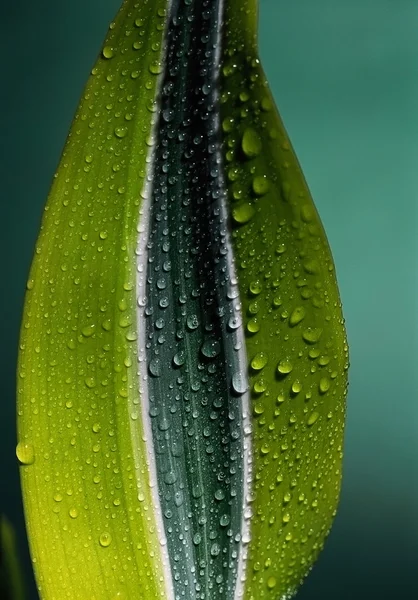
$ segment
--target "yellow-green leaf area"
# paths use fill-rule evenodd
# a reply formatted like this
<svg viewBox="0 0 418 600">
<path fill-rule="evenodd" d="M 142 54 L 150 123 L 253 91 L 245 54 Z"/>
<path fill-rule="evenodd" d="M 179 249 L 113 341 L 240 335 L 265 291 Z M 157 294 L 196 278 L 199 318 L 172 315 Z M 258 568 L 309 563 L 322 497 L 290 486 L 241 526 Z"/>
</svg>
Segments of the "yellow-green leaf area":
<svg viewBox="0 0 418 600">
<path fill-rule="evenodd" d="M 47 600 L 119 598 L 165 598 L 160 537 L 154 511 L 143 431 L 137 369 L 137 336 L 135 282 L 135 254 L 138 223 L 145 186 L 147 162 L 153 143 L 152 135 L 158 80 L 155 65 L 160 61 L 166 22 L 166 1 L 149 2 L 125 2 L 111 26 L 84 91 L 47 202 L 28 284 L 21 335 L 18 371 L 18 445 L 16 451 L 20 466 L 29 541 L 40 597 Z"/>
<path fill-rule="evenodd" d="M 256 42 L 256 2 L 248 0 L 238 5 L 237 1 L 227 5 L 221 89 L 221 119 L 224 135 L 224 158 L 229 191 L 229 209 L 233 226 L 233 246 L 241 297 L 251 391 L 253 472 L 251 535 L 244 598 L 248 600 L 292 597 L 321 550 L 334 518 L 339 498 L 348 360 L 346 337 L 333 261 L 327 239 L 298 162 L 276 108 L 258 57 Z M 246 219 L 235 218 L 240 207 L 246 207 Z"/>
</svg>

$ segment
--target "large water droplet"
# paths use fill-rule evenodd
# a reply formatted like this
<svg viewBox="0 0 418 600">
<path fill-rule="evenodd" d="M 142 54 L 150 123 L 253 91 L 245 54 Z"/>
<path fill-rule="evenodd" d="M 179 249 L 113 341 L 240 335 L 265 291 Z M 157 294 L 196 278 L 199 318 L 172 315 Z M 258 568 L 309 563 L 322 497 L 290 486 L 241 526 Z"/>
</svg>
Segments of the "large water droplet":
<svg viewBox="0 0 418 600">
<path fill-rule="evenodd" d="M 260 138 L 258 134 L 255 130 L 251 128 L 247 128 L 244 132 L 242 140 L 242 149 L 244 153 L 248 158 L 252 158 L 257 156 L 260 154 L 262 147 L 262 143 Z"/>
<path fill-rule="evenodd" d="M 232 385 L 233 389 L 237 394 L 241 395 L 245 393 L 248 389 L 248 383 L 244 373 L 240 371 L 235 373 L 234 372 L 232 379 Z"/>
<path fill-rule="evenodd" d="M 203 344 L 201 348 L 201 350 L 202 354 L 208 358 L 213 358 L 217 356 L 220 352 L 221 347 L 220 346 L 220 342 L 213 338 L 208 338 Z"/>
<path fill-rule="evenodd" d="M 34 447 L 31 443 L 25 442 L 19 442 L 16 447 L 16 455 L 18 459 L 21 464 L 27 466 L 33 464 L 35 460 L 35 454 Z"/>
</svg>

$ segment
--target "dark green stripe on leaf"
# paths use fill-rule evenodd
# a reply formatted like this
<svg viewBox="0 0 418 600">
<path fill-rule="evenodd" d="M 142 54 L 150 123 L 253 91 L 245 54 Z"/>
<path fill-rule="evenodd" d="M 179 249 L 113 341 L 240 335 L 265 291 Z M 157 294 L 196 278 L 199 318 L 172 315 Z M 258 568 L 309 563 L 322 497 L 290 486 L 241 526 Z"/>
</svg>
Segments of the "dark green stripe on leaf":
<svg viewBox="0 0 418 600">
<path fill-rule="evenodd" d="M 155 161 L 152 174 L 153 190 L 151 199 L 146 298 L 146 355 L 148 363 L 148 392 L 157 467 L 158 482 L 176 595 L 182 598 L 199 598 L 224 599 L 233 597 L 236 582 L 243 503 L 243 437 L 241 397 L 233 391 L 233 380 L 239 373 L 236 331 L 240 319 L 234 309 L 227 239 L 228 227 L 222 207 L 226 194 L 222 168 L 219 129 L 219 104 L 216 98 L 219 69 L 217 62 L 219 39 L 217 35 L 219 0 L 174 3 L 168 31 L 167 62 L 163 79 Z"/>
</svg>

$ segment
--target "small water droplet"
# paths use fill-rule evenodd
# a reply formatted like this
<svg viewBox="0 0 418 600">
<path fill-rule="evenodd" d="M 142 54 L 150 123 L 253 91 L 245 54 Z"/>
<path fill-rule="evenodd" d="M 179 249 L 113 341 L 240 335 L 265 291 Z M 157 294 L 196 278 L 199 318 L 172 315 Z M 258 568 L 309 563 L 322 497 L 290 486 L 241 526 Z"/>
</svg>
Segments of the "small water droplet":
<svg viewBox="0 0 418 600">
<path fill-rule="evenodd" d="M 269 190 L 270 186 L 270 183 L 266 176 L 257 176 L 253 179 L 252 186 L 253 192 L 258 196 L 262 196 L 266 194 Z"/>
<path fill-rule="evenodd" d="M 302 334 L 303 339 L 308 343 L 312 344 L 318 342 L 322 334 L 322 328 L 314 328 L 308 327 L 310 328 L 305 329 Z"/>
<path fill-rule="evenodd" d="M 250 221 L 255 214 L 255 210 L 253 206 L 249 203 L 245 202 L 233 208 L 232 212 L 232 216 L 235 222 L 239 224 L 244 224 Z"/>
<path fill-rule="evenodd" d="M 196 315 L 192 315 L 188 317 L 187 318 L 186 323 L 189 330 L 196 330 L 199 325 L 199 321 Z"/>
<path fill-rule="evenodd" d="M 280 374 L 285 375 L 289 374 L 292 371 L 293 367 L 292 363 L 287 359 L 284 359 L 279 362 L 277 369 Z"/>
<path fill-rule="evenodd" d="M 81 332 L 84 337 L 88 338 L 92 336 L 94 334 L 95 330 L 95 325 L 93 324 L 83 328 Z"/>
<path fill-rule="evenodd" d="M 289 325 L 293 327 L 297 325 L 305 318 L 306 312 L 304 308 L 302 307 L 296 307 L 291 314 L 289 321 Z"/>
<path fill-rule="evenodd" d="M 295 394 L 298 394 L 302 389 L 302 384 L 299 380 L 295 380 L 292 385 L 291 387 L 291 391 Z"/>
<path fill-rule="evenodd" d="M 162 63 L 158 61 L 155 61 L 149 65 L 149 70 L 151 74 L 157 75 L 161 73 L 162 71 Z"/>
<path fill-rule="evenodd" d="M 267 354 L 263 352 L 258 352 L 254 357 L 251 362 L 251 365 L 252 369 L 256 370 L 260 370 L 264 368 L 267 364 L 268 360 L 268 356 Z"/>
<path fill-rule="evenodd" d="M 330 381 L 327 377 L 323 377 L 325 378 L 321 378 L 319 384 L 319 391 L 324 394 L 325 393 L 330 389 L 331 382 Z"/>
<path fill-rule="evenodd" d="M 208 338 L 203 344 L 201 348 L 201 350 L 202 354 L 208 358 L 213 358 L 220 354 L 221 347 L 219 341 L 213 338 Z"/>
<path fill-rule="evenodd" d="M 308 416 L 307 423 L 308 426 L 312 426 L 318 419 L 319 417 L 319 413 L 315 411 Z"/>
<path fill-rule="evenodd" d="M 128 128 L 125 126 L 119 126 L 114 129 L 115 136 L 119 138 L 124 138 L 126 135 L 128 131 Z"/>
<path fill-rule="evenodd" d="M 101 546 L 105 548 L 110 546 L 112 539 L 111 534 L 108 532 L 104 532 L 100 535 L 99 540 L 99 542 Z"/>
<path fill-rule="evenodd" d="M 243 372 L 239 371 L 239 372 L 234 373 L 232 379 L 232 385 L 233 389 L 237 394 L 241 395 L 245 393 L 248 389 L 248 385 L 247 380 Z"/>
</svg>

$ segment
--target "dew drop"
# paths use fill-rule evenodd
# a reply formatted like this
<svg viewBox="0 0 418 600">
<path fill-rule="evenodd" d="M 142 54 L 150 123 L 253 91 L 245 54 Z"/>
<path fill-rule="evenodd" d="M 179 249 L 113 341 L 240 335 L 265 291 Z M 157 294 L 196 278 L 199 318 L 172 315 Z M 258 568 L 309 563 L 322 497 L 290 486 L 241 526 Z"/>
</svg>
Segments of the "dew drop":
<svg viewBox="0 0 418 600">
<path fill-rule="evenodd" d="M 293 327 L 297 325 L 305 318 L 306 312 L 304 308 L 302 307 L 296 307 L 291 314 L 289 321 L 289 325 Z"/>
<path fill-rule="evenodd" d="M 125 126 L 119 126 L 114 129 L 114 133 L 117 138 L 124 138 L 126 135 L 128 131 L 128 128 Z"/>
<path fill-rule="evenodd" d="M 111 46 L 105 45 L 102 51 L 102 55 L 105 59 L 109 59 L 113 58 L 114 54 L 114 50 Z"/>
<path fill-rule="evenodd" d="M 99 542 L 101 546 L 105 548 L 110 546 L 112 539 L 111 534 L 107 532 L 103 532 L 100 536 L 99 538 Z"/>
<path fill-rule="evenodd" d="M 233 389 L 237 394 L 241 395 L 245 393 L 248 389 L 248 384 L 245 376 L 243 372 L 239 371 L 239 372 L 234 373 L 232 379 L 232 385 Z"/>
<path fill-rule="evenodd" d="M 322 328 L 312 328 L 310 327 L 306 329 L 303 332 L 302 336 L 305 342 L 312 344 L 318 342 L 322 334 Z"/>
<path fill-rule="evenodd" d="M 319 413 L 315 411 L 308 416 L 307 423 L 308 426 L 312 426 L 318 419 L 319 417 Z"/>
<path fill-rule="evenodd" d="M 199 323 L 198 319 L 196 315 L 192 315 L 188 317 L 187 316 L 186 325 L 187 323 L 187 328 L 192 331 L 198 328 Z"/>
<path fill-rule="evenodd" d="M 229 515 L 225 514 L 223 514 L 220 519 L 220 521 L 219 521 L 221 526 L 224 527 L 228 526 L 230 522 L 230 518 Z"/>
<path fill-rule="evenodd" d="M 161 73 L 162 71 L 162 63 L 158 61 L 154 62 L 149 65 L 149 70 L 151 74 L 157 75 Z"/>
<path fill-rule="evenodd" d="M 208 338 L 203 344 L 201 348 L 201 350 L 202 354 L 208 358 L 213 358 L 219 355 L 221 349 L 219 341 L 213 338 Z"/>
<path fill-rule="evenodd" d="M 302 384 L 299 380 L 295 380 L 292 385 L 291 387 L 291 391 L 295 394 L 298 394 L 302 389 Z"/>
<path fill-rule="evenodd" d="M 95 329 L 95 325 L 93 324 L 83 328 L 81 332 L 83 336 L 87 338 L 91 337 L 94 333 Z"/>
<path fill-rule="evenodd" d="M 263 369 L 266 365 L 268 361 L 268 356 L 267 354 L 263 352 L 258 352 L 254 357 L 251 362 L 251 368 L 255 370 L 259 370 Z"/>
<path fill-rule="evenodd" d="M 245 224 L 251 220 L 255 213 L 255 209 L 251 204 L 246 202 L 239 205 L 235 207 L 232 211 L 232 216 L 235 222 L 239 224 Z"/>
<path fill-rule="evenodd" d="M 258 134 L 255 130 L 251 128 L 247 128 L 244 132 L 242 140 L 242 149 L 245 155 L 249 158 L 253 158 L 259 155 L 261 151 L 262 147 L 261 139 Z"/>
<path fill-rule="evenodd" d="M 18 459 L 21 464 L 27 466 L 33 464 L 35 460 L 35 456 L 34 447 L 31 443 L 23 442 L 19 442 L 16 447 L 16 455 Z"/>
<path fill-rule="evenodd" d="M 287 359 L 284 359 L 279 362 L 277 369 L 280 374 L 285 375 L 289 374 L 292 371 L 293 367 L 292 363 Z"/>
<path fill-rule="evenodd" d="M 179 367 L 183 365 L 185 361 L 185 355 L 183 351 L 179 351 L 181 352 L 176 353 L 173 358 L 173 362 L 175 366 Z"/>
<path fill-rule="evenodd" d="M 264 195 L 269 191 L 270 185 L 269 181 L 266 176 L 257 176 L 253 179 L 252 186 L 253 192 L 258 196 L 262 196 Z"/>
<path fill-rule="evenodd" d="M 319 384 L 319 391 L 323 394 L 327 392 L 330 388 L 330 384 L 331 386 L 330 380 L 326 377 L 322 378 L 321 377 Z"/>
</svg>

